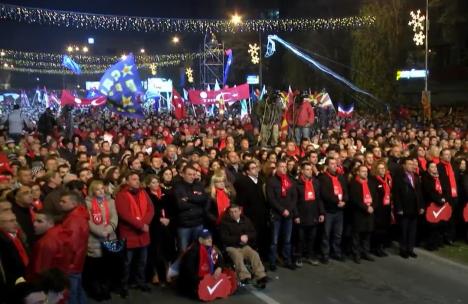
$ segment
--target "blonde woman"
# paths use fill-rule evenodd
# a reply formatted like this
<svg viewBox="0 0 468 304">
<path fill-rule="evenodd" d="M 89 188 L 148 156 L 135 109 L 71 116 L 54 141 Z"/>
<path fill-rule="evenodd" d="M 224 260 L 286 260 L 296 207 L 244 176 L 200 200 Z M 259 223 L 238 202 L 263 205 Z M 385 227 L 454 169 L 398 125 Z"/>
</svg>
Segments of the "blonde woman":
<svg viewBox="0 0 468 304">
<path fill-rule="evenodd" d="M 112 261 L 103 258 L 101 243 L 103 241 L 116 239 L 116 230 L 118 222 L 118 217 L 113 199 L 106 195 L 103 181 L 99 180 L 95 180 L 91 182 L 88 191 L 88 195 L 86 198 L 86 204 L 90 217 L 89 222 L 90 232 L 88 242 L 88 250 L 86 259 L 84 275 L 86 279 L 83 281 L 88 283 L 86 287 L 89 296 L 97 300 L 103 300 L 110 299 L 110 284 L 113 272 L 112 269 L 118 265 L 112 265 Z"/>
<path fill-rule="evenodd" d="M 209 188 L 208 186 L 207 192 L 211 198 L 208 211 L 208 217 L 212 225 L 217 225 L 220 223 L 221 219 L 225 212 L 229 207 L 232 201 L 234 202 L 236 193 L 232 184 L 228 182 L 224 170 L 217 170 L 211 178 Z"/>
</svg>

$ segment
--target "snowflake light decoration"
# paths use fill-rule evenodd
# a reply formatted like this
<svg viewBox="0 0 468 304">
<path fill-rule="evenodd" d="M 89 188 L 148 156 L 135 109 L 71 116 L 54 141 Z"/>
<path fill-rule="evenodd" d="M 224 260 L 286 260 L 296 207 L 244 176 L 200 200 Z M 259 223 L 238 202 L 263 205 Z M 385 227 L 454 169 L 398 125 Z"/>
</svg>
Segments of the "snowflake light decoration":
<svg viewBox="0 0 468 304">
<path fill-rule="evenodd" d="M 417 46 L 419 46 L 423 45 L 425 40 L 425 36 L 423 32 L 421 31 L 419 32 L 414 34 L 413 40 Z"/>
<path fill-rule="evenodd" d="M 186 70 L 186 73 L 187 79 L 189 83 L 193 83 L 194 81 L 193 75 L 193 71 L 189 66 Z"/>
<path fill-rule="evenodd" d="M 416 13 L 412 11 L 410 13 L 411 19 L 407 25 L 411 26 L 414 33 L 413 40 L 417 46 L 423 45 L 426 37 L 425 38 L 424 32 L 426 20 L 426 17 L 423 15 L 421 15 L 421 10 L 417 10 Z"/>
<path fill-rule="evenodd" d="M 248 53 L 250 54 L 251 58 L 251 62 L 254 64 L 258 64 L 260 61 L 259 54 L 260 48 L 256 43 L 254 44 L 249 44 L 249 48 Z"/>
</svg>

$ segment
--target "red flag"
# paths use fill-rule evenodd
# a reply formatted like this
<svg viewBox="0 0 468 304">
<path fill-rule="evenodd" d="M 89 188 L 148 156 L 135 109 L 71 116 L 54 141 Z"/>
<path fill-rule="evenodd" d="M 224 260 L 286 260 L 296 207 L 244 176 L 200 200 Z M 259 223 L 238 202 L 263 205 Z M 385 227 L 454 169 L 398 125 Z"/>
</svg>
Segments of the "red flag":
<svg viewBox="0 0 468 304">
<path fill-rule="evenodd" d="M 172 100 L 172 104 L 174 108 L 174 113 L 177 120 L 182 119 L 186 116 L 184 104 L 184 100 L 178 92 L 174 89 L 173 88 Z"/>
<path fill-rule="evenodd" d="M 80 98 L 73 96 L 71 92 L 67 90 L 62 90 L 62 94 L 60 100 L 61 106 L 69 105 L 78 107 L 83 106 L 100 106 L 104 105 L 107 101 L 107 97 L 105 96 L 100 96 L 92 99 Z"/>
</svg>

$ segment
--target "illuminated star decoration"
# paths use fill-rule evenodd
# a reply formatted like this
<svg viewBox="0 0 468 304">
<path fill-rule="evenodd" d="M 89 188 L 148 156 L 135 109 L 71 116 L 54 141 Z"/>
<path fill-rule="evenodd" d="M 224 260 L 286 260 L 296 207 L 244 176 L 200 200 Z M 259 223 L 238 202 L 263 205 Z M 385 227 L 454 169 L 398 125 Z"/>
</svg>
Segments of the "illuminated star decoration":
<svg viewBox="0 0 468 304">
<path fill-rule="evenodd" d="M 254 44 L 249 44 L 249 48 L 248 53 L 250 54 L 251 58 L 251 62 L 254 64 L 258 64 L 260 61 L 259 54 L 260 48 L 256 43 Z"/>
<path fill-rule="evenodd" d="M 407 25 L 411 26 L 414 33 L 413 40 L 417 46 L 423 45 L 426 37 L 425 36 L 424 32 L 426 20 L 426 17 L 423 15 L 421 15 L 421 11 L 417 9 L 416 13 L 412 11 L 410 13 L 411 19 Z"/>
<path fill-rule="evenodd" d="M 194 81 L 193 74 L 193 70 L 189 67 L 187 68 L 186 69 L 186 73 L 187 79 L 189 83 L 193 83 Z"/>
</svg>

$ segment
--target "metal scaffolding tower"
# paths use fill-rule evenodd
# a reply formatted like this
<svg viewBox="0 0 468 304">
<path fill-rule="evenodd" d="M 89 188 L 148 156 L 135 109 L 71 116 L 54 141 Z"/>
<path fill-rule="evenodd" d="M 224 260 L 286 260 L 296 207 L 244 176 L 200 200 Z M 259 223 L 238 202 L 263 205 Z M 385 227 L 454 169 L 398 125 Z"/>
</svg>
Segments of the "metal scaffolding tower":
<svg viewBox="0 0 468 304">
<path fill-rule="evenodd" d="M 201 86 L 205 89 L 209 85 L 212 89 L 215 84 L 217 80 L 221 86 L 223 80 L 224 60 L 224 44 L 218 41 L 215 35 L 211 33 L 206 33 L 204 37 L 203 50 L 203 54 L 199 62 L 200 74 Z"/>
</svg>

